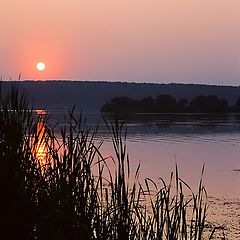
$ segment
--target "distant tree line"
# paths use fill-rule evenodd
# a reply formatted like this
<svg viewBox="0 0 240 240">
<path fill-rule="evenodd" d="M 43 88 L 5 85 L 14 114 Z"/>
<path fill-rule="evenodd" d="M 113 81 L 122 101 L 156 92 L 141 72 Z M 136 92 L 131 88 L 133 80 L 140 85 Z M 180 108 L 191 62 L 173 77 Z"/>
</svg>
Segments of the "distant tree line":
<svg viewBox="0 0 240 240">
<path fill-rule="evenodd" d="M 160 95 L 156 98 L 150 97 L 145 97 L 139 100 L 126 97 L 118 97 L 114 98 L 109 102 L 102 106 L 101 112 L 124 113 L 221 113 L 236 112 L 240 112 L 240 97 L 236 102 L 234 106 L 229 106 L 228 101 L 224 99 L 220 99 L 214 95 L 201 95 L 196 97 L 190 101 L 184 98 L 177 100 L 173 97 L 169 95 Z"/>
</svg>

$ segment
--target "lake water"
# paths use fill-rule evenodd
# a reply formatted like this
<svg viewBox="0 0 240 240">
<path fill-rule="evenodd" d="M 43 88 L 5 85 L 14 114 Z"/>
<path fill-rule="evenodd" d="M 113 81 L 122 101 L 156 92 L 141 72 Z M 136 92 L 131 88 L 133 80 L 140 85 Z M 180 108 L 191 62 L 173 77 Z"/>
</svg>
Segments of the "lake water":
<svg viewBox="0 0 240 240">
<path fill-rule="evenodd" d="M 177 163 L 181 178 L 185 180 L 196 191 L 201 174 L 202 167 L 205 163 L 205 169 L 203 179 L 209 195 L 217 197 L 240 197 L 240 116 L 232 114 L 226 116 L 208 115 L 180 115 L 172 114 L 168 115 L 144 114 L 138 114 L 125 119 L 127 130 L 127 146 L 133 173 L 139 162 L 141 163 L 140 179 L 148 177 L 156 181 L 161 177 L 168 180 L 171 172 L 175 169 Z M 99 122 L 99 131 L 101 138 L 105 140 L 102 149 L 104 156 L 113 155 L 113 151 L 108 130 L 99 114 L 86 114 L 87 123 L 92 129 Z M 61 124 L 67 124 L 62 121 L 64 112 L 56 111 L 49 112 L 51 123 L 58 122 Z M 111 119 L 110 115 L 105 115 L 105 119 Z"/>
</svg>

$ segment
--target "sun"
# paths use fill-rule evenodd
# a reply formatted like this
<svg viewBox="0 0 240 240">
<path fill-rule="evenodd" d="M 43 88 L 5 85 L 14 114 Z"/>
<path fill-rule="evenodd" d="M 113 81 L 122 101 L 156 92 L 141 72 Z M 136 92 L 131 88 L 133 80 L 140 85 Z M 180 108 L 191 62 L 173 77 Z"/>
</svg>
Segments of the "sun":
<svg viewBox="0 0 240 240">
<path fill-rule="evenodd" d="M 40 71 L 41 71 L 45 70 L 46 66 L 44 62 L 38 62 L 36 66 L 37 70 Z"/>
</svg>

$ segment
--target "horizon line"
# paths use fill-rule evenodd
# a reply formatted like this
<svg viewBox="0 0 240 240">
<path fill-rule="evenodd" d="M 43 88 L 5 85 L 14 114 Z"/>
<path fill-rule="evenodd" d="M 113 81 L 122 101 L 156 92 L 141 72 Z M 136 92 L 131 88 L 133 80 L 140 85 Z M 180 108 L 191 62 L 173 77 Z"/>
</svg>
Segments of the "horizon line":
<svg viewBox="0 0 240 240">
<path fill-rule="evenodd" d="M 7 80 L 1 79 L 0 81 L 5 82 L 87 82 L 92 83 L 90 82 L 97 83 L 113 83 L 132 84 L 140 84 L 159 85 L 189 85 L 208 86 L 227 87 L 239 87 L 240 85 L 231 85 L 223 84 L 225 85 L 220 84 L 202 83 L 193 83 L 173 82 L 167 82 L 169 83 L 164 82 L 158 83 L 160 82 L 138 82 L 123 80 L 98 80 L 94 79 L 90 80 L 74 79 L 15 79 L 17 80 L 11 79 Z"/>
</svg>

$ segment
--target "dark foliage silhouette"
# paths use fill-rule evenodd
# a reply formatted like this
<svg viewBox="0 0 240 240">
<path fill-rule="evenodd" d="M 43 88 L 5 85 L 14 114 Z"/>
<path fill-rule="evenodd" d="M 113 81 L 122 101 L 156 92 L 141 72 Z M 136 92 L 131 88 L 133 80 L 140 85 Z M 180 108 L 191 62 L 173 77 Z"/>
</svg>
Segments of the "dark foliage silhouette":
<svg viewBox="0 0 240 240">
<path fill-rule="evenodd" d="M 113 98 L 110 102 L 106 103 L 101 109 L 101 112 L 106 112 L 126 114 L 133 113 L 226 113 L 232 111 L 232 108 L 229 107 L 228 102 L 224 99 L 219 99 L 215 95 L 204 96 L 202 95 L 195 98 L 189 102 L 185 98 L 177 100 L 169 95 L 159 95 L 157 98 L 147 97 L 140 100 L 136 100 L 124 97 Z M 240 103 L 235 108 L 240 110 Z"/>
</svg>

